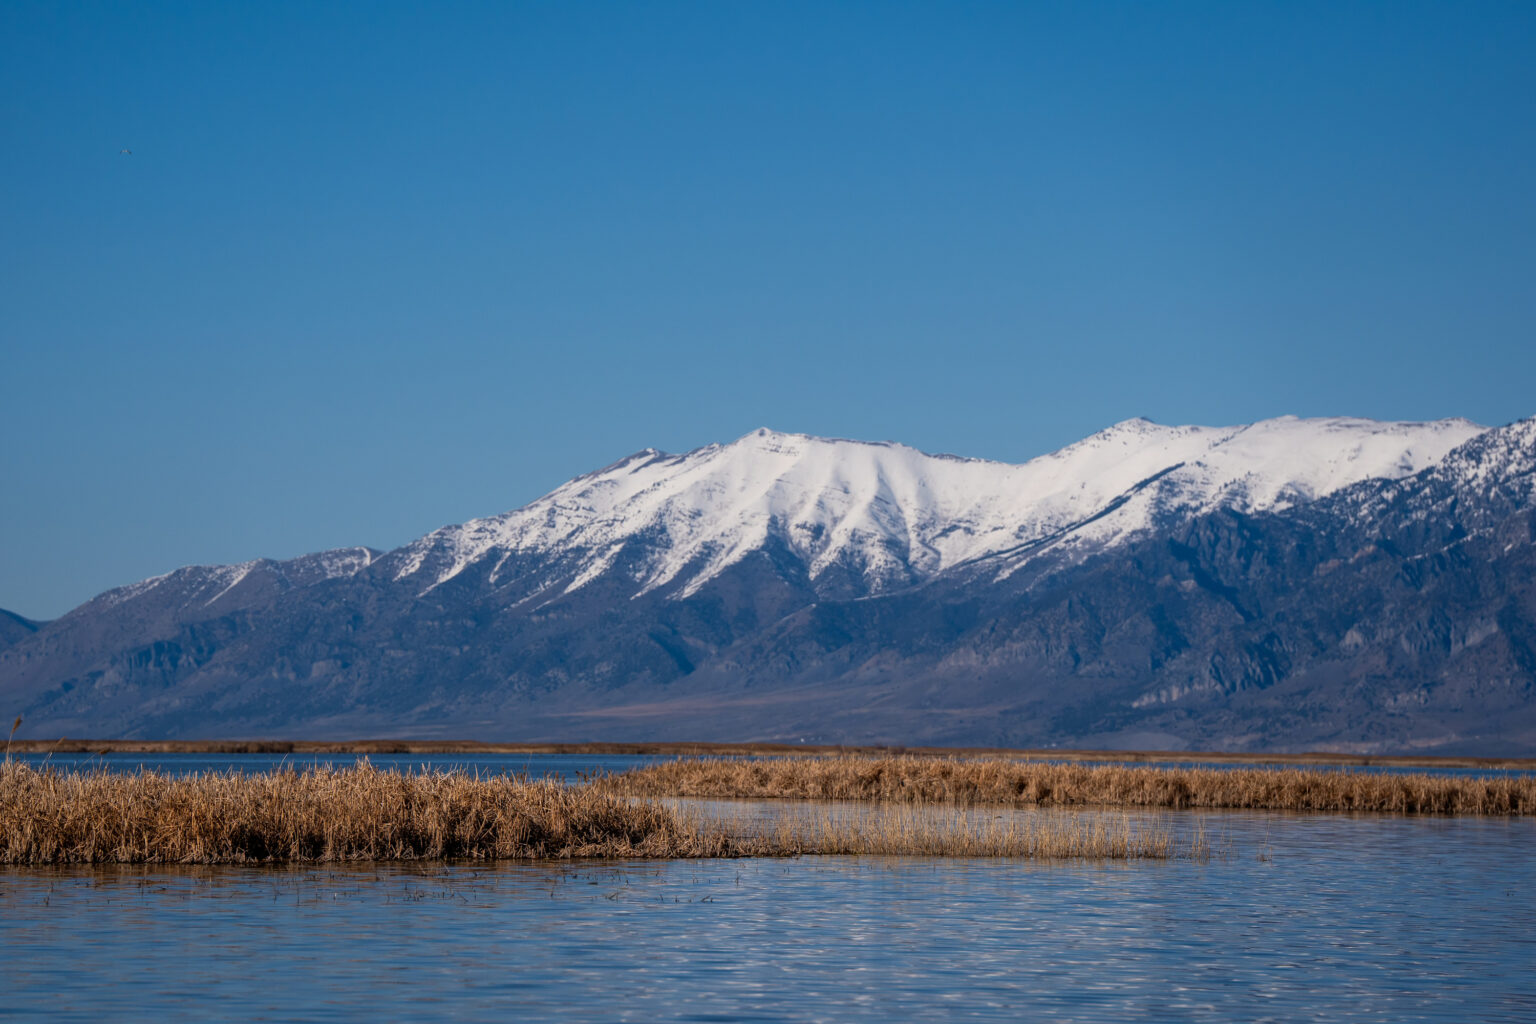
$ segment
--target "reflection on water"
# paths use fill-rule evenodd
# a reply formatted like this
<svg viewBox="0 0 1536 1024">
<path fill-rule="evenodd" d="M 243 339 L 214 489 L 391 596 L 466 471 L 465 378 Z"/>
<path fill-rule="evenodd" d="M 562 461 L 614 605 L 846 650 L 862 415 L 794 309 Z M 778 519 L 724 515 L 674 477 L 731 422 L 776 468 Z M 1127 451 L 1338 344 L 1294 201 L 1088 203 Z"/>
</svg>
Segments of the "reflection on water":
<svg viewBox="0 0 1536 1024">
<path fill-rule="evenodd" d="M 659 863 L 378 866 L 326 869 L 0 870 L 6 956 L 0 964 L 4 1011 L 48 1020 L 261 1018 L 281 1020 L 1031 1020 L 1536 1020 L 1536 899 L 1532 890 L 1536 821 L 1235 813 L 1138 815 L 1180 830 L 1202 825 L 1218 855 L 1210 860 L 1110 865 L 903 858 L 829 858 Z M 771 816 L 771 804 L 744 813 Z"/>
</svg>

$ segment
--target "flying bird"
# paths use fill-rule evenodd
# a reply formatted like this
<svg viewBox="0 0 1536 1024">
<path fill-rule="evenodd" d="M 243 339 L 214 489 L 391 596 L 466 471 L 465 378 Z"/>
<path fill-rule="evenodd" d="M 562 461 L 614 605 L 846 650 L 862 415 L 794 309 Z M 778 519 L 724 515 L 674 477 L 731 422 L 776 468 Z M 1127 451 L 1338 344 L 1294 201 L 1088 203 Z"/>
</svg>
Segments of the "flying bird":
<svg viewBox="0 0 1536 1024">
<path fill-rule="evenodd" d="M 120 150 L 120 155 L 132 155 L 131 149 L 124 149 Z"/>
</svg>

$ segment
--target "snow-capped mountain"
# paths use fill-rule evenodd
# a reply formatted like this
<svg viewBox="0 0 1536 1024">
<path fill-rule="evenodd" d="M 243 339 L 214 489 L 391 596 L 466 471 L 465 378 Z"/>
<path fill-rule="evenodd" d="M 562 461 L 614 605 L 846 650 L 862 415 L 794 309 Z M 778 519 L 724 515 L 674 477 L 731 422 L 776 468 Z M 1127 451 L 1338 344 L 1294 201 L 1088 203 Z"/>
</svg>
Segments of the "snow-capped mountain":
<svg viewBox="0 0 1536 1024">
<path fill-rule="evenodd" d="M 1051 549 L 1067 549 L 1074 558 L 1221 507 L 1253 512 L 1305 503 L 1367 478 L 1397 479 L 1421 471 L 1486 429 L 1463 419 L 1410 423 L 1285 417 L 1237 427 L 1162 426 L 1143 419 L 1128 420 L 1054 453 L 1018 465 L 924 453 L 901 444 L 859 442 L 758 430 L 729 444 L 713 444 L 679 456 L 648 449 L 572 481 L 517 511 L 440 529 L 390 556 L 387 563 L 396 580 L 413 580 L 423 592 L 456 577 L 470 566 L 485 565 L 493 586 L 527 571 L 529 555 L 538 556 L 540 578 L 531 593 L 570 592 L 622 565 L 638 596 L 658 589 L 685 599 L 728 567 L 773 543 L 793 553 L 814 585 L 833 565 L 852 572 L 866 594 L 885 593 L 960 566 L 995 558 L 1000 573 Z"/>
<path fill-rule="evenodd" d="M 155 591 L 176 593 L 179 602 L 213 607 L 240 589 L 274 588 L 283 590 L 310 585 L 330 579 L 352 575 L 369 566 L 380 553 L 365 547 L 351 547 L 320 552 L 283 561 L 262 558 L 232 565 L 210 565 L 188 566 L 101 594 L 83 607 L 103 610 Z"/>
<path fill-rule="evenodd" d="M 1462 420 L 1410 423 L 1282 418 L 1238 427 L 1166 427 L 1134 419 L 1019 466 L 919 452 L 909 447 L 761 431 L 677 456 L 649 450 L 572 481 L 516 511 L 443 529 L 388 553 L 353 547 L 280 561 L 190 567 L 106 593 L 48 624 L 0 614 L 0 705 L 24 716 L 23 735 L 332 737 L 401 735 L 528 739 L 691 739 L 980 744 L 1536 753 L 1536 419 L 1490 429 Z"/>
</svg>

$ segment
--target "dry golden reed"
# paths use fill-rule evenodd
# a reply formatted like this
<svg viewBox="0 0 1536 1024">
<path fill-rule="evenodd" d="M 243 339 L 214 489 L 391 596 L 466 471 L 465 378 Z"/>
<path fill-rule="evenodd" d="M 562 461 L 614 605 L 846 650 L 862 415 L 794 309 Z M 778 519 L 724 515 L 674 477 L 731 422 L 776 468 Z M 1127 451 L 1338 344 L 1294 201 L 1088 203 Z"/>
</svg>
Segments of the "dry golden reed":
<svg viewBox="0 0 1536 1024">
<path fill-rule="evenodd" d="M 1165 827 L 1135 828 L 1127 818 L 1110 819 L 1099 815 L 977 817 L 956 809 L 904 804 L 810 809 L 809 813 L 781 815 L 767 832 L 770 845 L 780 854 L 902 855 L 923 856 L 1046 859 L 1167 859 L 1178 855 L 1172 835 Z M 1196 833 L 1183 854 L 1198 860 L 1210 855 L 1203 833 Z"/>
<path fill-rule="evenodd" d="M 735 854 L 727 836 L 704 836 L 661 806 L 552 782 L 505 777 L 475 778 L 462 774 L 401 774 L 368 767 L 265 774 L 211 773 L 179 778 L 158 773 L 62 772 L 11 764 L 0 767 L 0 863 L 235 863 L 239 862 L 587 857 L 693 857 Z"/>
<path fill-rule="evenodd" d="M 1300 769 L 1207 769 L 1116 765 L 1098 766 L 991 759 L 942 759 L 926 757 L 813 757 L 752 760 L 726 759 L 682 759 L 635 769 L 603 781 L 610 792 L 637 796 L 868 801 L 939 804 L 1021 806 L 1110 806 L 1148 808 L 1213 808 L 1312 811 L 1368 811 L 1419 814 L 1522 815 L 1536 813 L 1536 777 L 1512 776 L 1486 778 Z"/>
<path fill-rule="evenodd" d="M 214 773 L 178 777 L 155 773 L 70 772 L 6 762 L 0 766 L 0 864 L 152 863 L 257 863 L 374 860 L 579 858 L 689 858 L 831 854 L 885 854 L 1051 858 L 1163 858 L 1175 855 L 1170 838 L 1158 830 L 1138 832 L 1127 823 L 1057 819 L 999 824 L 896 808 L 851 815 L 789 816 L 765 828 L 749 829 L 730 822 L 700 823 L 657 802 L 616 794 L 595 783 L 572 786 L 507 776 L 474 777 L 459 773 L 404 774 L 372 768 L 285 770 L 270 774 Z M 1197 842 L 1189 854 L 1202 855 Z"/>
</svg>

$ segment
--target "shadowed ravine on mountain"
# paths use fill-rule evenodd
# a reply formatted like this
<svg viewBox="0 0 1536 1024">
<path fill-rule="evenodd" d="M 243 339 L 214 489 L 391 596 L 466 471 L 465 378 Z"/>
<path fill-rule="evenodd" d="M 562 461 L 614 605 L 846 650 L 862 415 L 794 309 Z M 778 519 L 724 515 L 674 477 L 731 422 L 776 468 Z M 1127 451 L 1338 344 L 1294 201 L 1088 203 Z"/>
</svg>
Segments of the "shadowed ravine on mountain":
<svg viewBox="0 0 1536 1024">
<path fill-rule="evenodd" d="M 194 567 L 105 594 L 48 624 L 0 614 L 0 706 L 26 717 L 20 736 L 341 738 L 384 735 L 519 740 L 720 740 L 1515 754 L 1536 752 L 1536 420 L 1487 431 L 1461 420 L 1426 424 L 1283 420 L 1239 428 L 1167 428 L 1135 420 L 1021 467 L 921 454 L 908 448 L 763 433 L 677 457 L 647 451 L 572 482 L 516 513 L 445 529 L 388 554 L 360 548 L 230 567 Z"/>
</svg>

